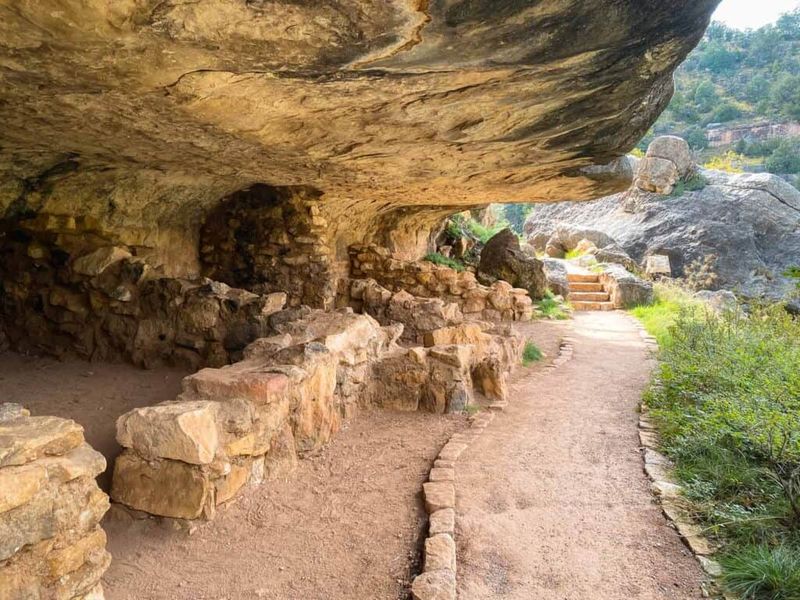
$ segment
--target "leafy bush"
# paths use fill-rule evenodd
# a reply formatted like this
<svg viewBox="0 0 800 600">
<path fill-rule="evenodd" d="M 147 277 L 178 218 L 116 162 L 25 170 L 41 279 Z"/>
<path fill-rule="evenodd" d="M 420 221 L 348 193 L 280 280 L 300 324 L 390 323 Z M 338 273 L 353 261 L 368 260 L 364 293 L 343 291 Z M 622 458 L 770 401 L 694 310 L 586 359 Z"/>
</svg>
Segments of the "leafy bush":
<svg viewBox="0 0 800 600">
<path fill-rule="evenodd" d="M 749 316 L 736 311 L 719 316 L 707 311 L 680 310 L 668 330 L 668 342 L 662 350 L 658 384 L 647 392 L 647 402 L 661 431 L 662 449 L 676 462 L 676 474 L 684 484 L 687 498 L 693 502 L 696 516 L 706 526 L 706 531 L 724 545 L 724 580 L 729 589 L 754 599 L 799 599 L 800 579 L 797 572 L 800 543 L 800 320 L 794 320 L 779 306 L 754 308 Z"/>
<path fill-rule="evenodd" d="M 566 303 L 558 300 L 550 290 L 546 290 L 544 297 L 538 302 L 536 304 L 543 317 L 551 319 L 562 320 L 569 318 L 569 309 Z"/>
<path fill-rule="evenodd" d="M 654 300 L 653 304 L 636 307 L 630 311 L 635 317 L 641 321 L 647 331 L 654 336 L 662 347 L 669 344 L 670 336 L 670 330 L 682 314 L 697 314 L 701 311 L 703 306 L 701 302 L 693 298 L 687 291 L 675 284 L 656 283 L 654 287 Z"/>
<path fill-rule="evenodd" d="M 708 184 L 708 180 L 702 175 L 698 173 L 695 173 L 684 180 L 680 180 L 675 186 L 670 196 L 679 197 L 688 192 L 699 191 L 705 188 Z"/>
<path fill-rule="evenodd" d="M 453 269 L 459 272 L 464 271 L 465 268 L 463 264 L 451 258 L 445 256 L 439 253 L 429 253 L 423 259 L 427 261 L 441 266 L 445 266 Z"/>
<path fill-rule="evenodd" d="M 522 356 L 522 362 L 525 367 L 527 367 L 534 363 L 540 361 L 543 355 L 539 348 L 531 341 L 527 341 L 525 344 Z"/>
</svg>

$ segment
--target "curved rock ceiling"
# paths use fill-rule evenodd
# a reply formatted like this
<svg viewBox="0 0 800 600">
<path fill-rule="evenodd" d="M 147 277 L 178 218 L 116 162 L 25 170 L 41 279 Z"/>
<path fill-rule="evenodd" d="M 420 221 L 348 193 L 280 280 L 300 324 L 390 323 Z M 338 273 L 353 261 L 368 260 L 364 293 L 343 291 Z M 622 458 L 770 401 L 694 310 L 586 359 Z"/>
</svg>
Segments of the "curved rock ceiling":
<svg viewBox="0 0 800 600">
<path fill-rule="evenodd" d="M 401 227 L 404 213 L 438 215 L 440 211 L 495 201 L 539 201 L 592 198 L 626 187 L 620 178 L 585 168 L 611 161 L 632 147 L 670 99 L 673 70 L 698 41 L 718 0 L 159 0 L 0 0 L 0 216 L 42 212 L 92 215 L 110 229 L 144 231 L 143 238 L 172 227 L 195 227 L 206 210 L 223 196 L 257 182 L 278 186 L 309 186 L 323 192 L 322 203 L 333 230 L 366 231 L 380 215 Z"/>
</svg>

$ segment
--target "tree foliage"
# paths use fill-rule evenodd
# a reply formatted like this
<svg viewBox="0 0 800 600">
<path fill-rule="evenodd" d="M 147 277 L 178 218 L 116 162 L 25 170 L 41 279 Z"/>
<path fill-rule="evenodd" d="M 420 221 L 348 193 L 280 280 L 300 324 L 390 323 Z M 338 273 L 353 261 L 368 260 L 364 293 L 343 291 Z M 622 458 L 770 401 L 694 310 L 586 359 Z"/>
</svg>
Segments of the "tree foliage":
<svg viewBox="0 0 800 600">
<path fill-rule="evenodd" d="M 676 91 L 671 103 L 654 127 L 653 135 L 674 134 L 683 136 L 696 151 L 706 147 L 705 128 L 714 123 L 731 124 L 737 121 L 767 121 L 779 122 L 800 120 L 800 8 L 781 17 L 777 22 L 755 30 L 740 31 L 715 22 L 710 26 L 701 42 L 676 73 Z M 642 146 L 646 147 L 647 137 Z"/>
</svg>

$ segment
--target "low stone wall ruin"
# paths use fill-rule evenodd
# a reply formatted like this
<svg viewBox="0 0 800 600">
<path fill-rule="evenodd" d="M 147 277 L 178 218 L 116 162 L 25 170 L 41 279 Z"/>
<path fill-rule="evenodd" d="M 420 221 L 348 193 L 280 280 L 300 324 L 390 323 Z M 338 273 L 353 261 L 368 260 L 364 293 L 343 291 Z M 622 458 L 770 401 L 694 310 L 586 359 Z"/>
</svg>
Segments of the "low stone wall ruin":
<svg viewBox="0 0 800 600">
<path fill-rule="evenodd" d="M 279 334 L 257 340 L 245 349 L 243 361 L 218 369 L 206 368 L 184 379 L 183 392 L 177 400 L 131 411 L 118 419 L 116 437 L 125 450 L 115 463 L 112 491 L 113 499 L 132 508 L 155 515 L 185 519 L 213 519 L 217 506 L 233 499 L 245 487 L 291 472 L 299 457 L 324 445 L 340 429 L 342 421 L 367 404 L 401 410 L 423 410 L 440 413 L 462 411 L 472 403 L 474 388 L 493 398 L 506 397 L 506 376 L 519 361 L 523 342 L 506 331 L 492 334 L 492 324 L 467 323 L 430 332 L 423 347 L 404 348 L 397 344 L 403 325 L 382 326 L 369 315 L 354 314 L 350 308 L 331 312 L 308 310 L 277 326 Z"/>
<path fill-rule="evenodd" d="M 257 185 L 233 194 L 224 200 L 208 216 L 201 230 L 200 253 L 203 274 L 215 280 L 260 293 L 285 292 L 290 306 L 307 305 L 316 308 L 332 308 L 335 295 L 334 260 L 331 242 L 328 236 L 328 224 L 317 205 L 319 194 L 310 189 L 299 187 L 276 188 L 263 185 Z"/>
<path fill-rule="evenodd" d="M 24 351 L 44 352 L 59 357 L 69 352 L 90 360 L 121 360 L 147 367 L 163 364 L 172 364 L 194 369 L 207 365 L 220 366 L 239 359 L 245 346 L 253 340 L 270 332 L 269 316 L 283 307 L 287 296 L 281 293 L 262 296 L 206 279 L 196 280 L 162 277 L 144 260 L 133 255 L 129 249 L 93 240 L 67 219 L 40 215 L 35 219 L 9 224 L 0 232 L 0 310 L 3 314 L 5 333 L 12 348 Z"/>
<path fill-rule="evenodd" d="M 32 416 L 18 404 L 0 404 L 0 599 L 5 600 L 52 599 L 57 600 L 102 600 L 103 594 L 100 578 L 110 564 L 111 556 L 106 550 L 106 536 L 99 523 L 109 506 L 108 498 L 97 486 L 94 478 L 106 468 L 105 458 L 85 443 L 82 428 L 73 421 L 49 416 Z"/>
<path fill-rule="evenodd" d="M 417 262 L 401 260 L 393 256 L 388 249 L 373 245 L 350 246 L 351 277 L 355 279 L 372 279 L 392 292 L 404 291 L 417 298 L 438 298 L 446 304 L 455 304 L 467 319 L 490 321 L 526 321 L 532 319 L 533 303 L 527 290 L 514 288 L 504 281 L 499 281 L 488 287 L 478 283 L 474 273 L 467 271 L 459 271 L 425 261 Z"/>
</svg>

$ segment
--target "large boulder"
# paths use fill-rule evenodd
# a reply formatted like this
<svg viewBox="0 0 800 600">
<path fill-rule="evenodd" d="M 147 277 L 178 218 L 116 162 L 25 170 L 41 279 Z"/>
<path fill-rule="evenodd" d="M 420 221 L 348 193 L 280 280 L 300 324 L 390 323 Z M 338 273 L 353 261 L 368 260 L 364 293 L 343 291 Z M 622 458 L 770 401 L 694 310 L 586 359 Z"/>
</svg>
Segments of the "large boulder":
<svg viewBox="0 0 800 600">
<path fill-rule="evenodd" d="M 695 166 L 691 151 L 687 142 L 680 137 L 672 136 L 662 136 L 653 140 L 649 146 L 645 157 L 639 166 L 636 177 L 635 184 L 640 190 L 667 195 L 670 194 L 677 183 L 691 174 Z"/>
<path fill-rule="evenodd" d="M 653 286 L 650 282 L 643 280 L 620 265 L 616 264 L 605 265 L 600 275 L 600 281 L 610 296 L 610 300 L 616 308 L 623 309 L 631 308 L 635 306 L 652 304 L 654 297 L 654 291 Z"/>
<path fill-rule="evenodd" d="M 510 229 L 506 228 L 491 238 L 482 251 L 479 265 L 476 274 L 480 282 L 486 285 L 490 285 L 499 280 L 505 281 L 517 288 L 527 289 L 532 298 L 538 299 L 544 296 L 547 285 L 542 262 L 526 253 L 521 249 L 519 239 Z"/>
<path fill-rule="evenodd" d="M 691 275 L 692 265 L 703 264 L 710 255 L 718 257 L 712 266 L 715 277 L 710 289 L 727 289 L 749 297 L 782 298 L 794 290 L 793 281 L 784 275 L 788 268 L 797 264 L 800 253 L 800 192 L 779 177 L 768 174 L 732 174 L 701 169 L 698 174 L 705 182 L 704 187 L 669 198 L 634 187 L 626 193 L 611 196 L 590 202 L 563 202 L 537 207 L 535 214 L 526 224 L 527 234 L 538 240 L 562 226 L 592 228 L 608 234 L 638 265 L 644 265 L 650 256 L 668 257 L 672 277 L 681 278 Z"/>
</svg>

